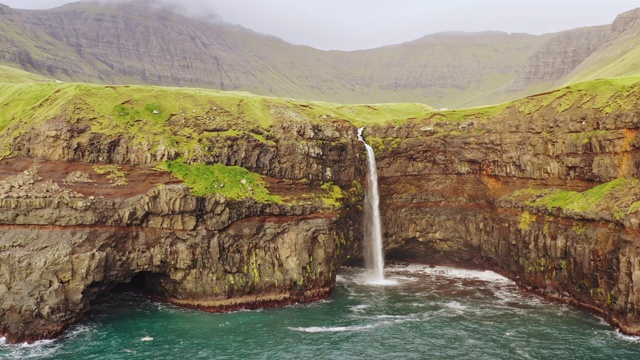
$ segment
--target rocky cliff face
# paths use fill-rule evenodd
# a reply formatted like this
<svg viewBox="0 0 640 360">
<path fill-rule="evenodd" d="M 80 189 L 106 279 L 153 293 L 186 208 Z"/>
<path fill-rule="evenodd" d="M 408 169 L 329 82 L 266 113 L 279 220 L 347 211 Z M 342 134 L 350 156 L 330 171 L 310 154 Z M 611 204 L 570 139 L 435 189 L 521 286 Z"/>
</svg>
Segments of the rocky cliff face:
<svg viewBox="0 0 640 360">
<path fill-rule="evenodd" d="M 354 127 L 344 121 L 317 127 L 304 122 L 280 124 L 279 138 L 257 144 L 254 137 L 224 138 L 208 152 L 193 155 L 192 160 L 221 162 L 231 165 L 242 165 L 265 175 L 269 189 L 283 198 L 283 202 L 261 202 L 251 198 L 229 199 L 221 195 L 195 196 L 173 176 L 143 165 L 184 154 L 151 151 L 149 146 L 132 146 L 130 138 L 98 135 L 83 127 L 54 119 L 25 133 L 14 142 L 14 149 L 20 156 L 2 160 L 3 180 L 0 184 L 0 331 L 11 343 L 54 337 L 88 311 L 93 300 L 118 284 L 133 282 L 154 298 L 183 306 L 212 311 L 265 307 L 312 301 L 328 297 L 334 288 L 336 270 L 352 250 L 353 240 L 360 238 L 357 206 L 362 196 L 356 185 L 363 172 L 359 159 L 363 145 L 356 140 Z M 326 203 L 321 185 L 329 180 L 342 186 L 341 195 Z M 120 180 L 96 170 L 96 161 L 119 164 Z"/>
<path fill-rule="evenodd" d="M 616 77 L 638 75 L 637 59 L 640 52 L 640 41 L 637 34 L 640 30 L 640 9 L 635 9 L 618 15 L 611 26 L 603 44 L 578 66 L 561 80 L 559 84 L 566 84 L 608 77 Z"/>
<path fill-rule="evenodd" d="M 365 134 L 376 147 L 379 170 L 384 230 L 389 256 L 405 260 L 442 264 L 463 264 L 494 269 L 514 279 L 523 286 L 548 296 L 584 306 L 602 315 L 628 333 L 640 335 L 640 280 L 638 224 L 640 219 L 633 204 L 640 200 L 638 185 L 640 154 L 637 135 L 640 124 L 637 110 L 603 112 L 592 104 L 564 109 L 560 99 L 538 108 L 530 115 L 517 102 L 498 115 L 483 122 L 478 113 L 457 121 L 447 121 L 445 116 L 436 115 L 399 126 L 374 126 L 366 129 Z M 536 102 L 546 96 L 541 95 L 528 100 Z"/>
<path fill-rule="evenodd" d="M 526 62 L 515 79 L 508 86 L 508 91 L 513 92 L 523 91 L 532 86 L 546 83 L 552 85 L 549 87 L 558 86 L 557 82 L 572 71 L 602 45 L 608 39 L 610 26 L 600 26 L 598 27 L 581 28 L 567 31 L 556 34 L 544 43 Z"/>
<path fill-rule="evenodd" d="M 0 161 L 0 332 L 12 342 L 55 336 L 87 312 L 93 300 L 118 284 L 133 283 L 153 297 L 179 305 L 213 311 L 281 305 L 327 298 L 333 289 L 336 269 L 349 257 L 360 254 L 362 182 L 364 174 L 364 147 L 356 138 L 356 127 L 325 105 L 221 94 L 199 98 L 200 107 L 181 109 L 197 92 L 178 91 L 164 98 L 166 105 L 178 97 L 181 108 L 154 108 L 147 97 L 134 97 L 145 92 L 160 93 L 160 89 L 46 85 L 32 107 L 16 112 L 32 122 L 6 120 L 0 149 L 10 148 L 12 156 Z M 495 107 L 439 112 L 424 110 L 392 125 L 384 121 L 366 127 L 365 136 L 377 154 L 386 245 L 390 257 L 421 262 L 485 267 L 500 271 L 533 291 L 586 307 L 602 315 L 628 333 L 640 335 L 640 239 L 640 111 L 640 84 L 634 79 L 614 79 L 578 85 Z M 152 165 L 178 159 L 186 163 L 238 165 L 262 175 L 269 190 L 282 200 L 258 200 L 242 180 L 233 180 L 245 191 L 239 199 L 219 194 L 196 196 L 171 173 L 155 170 Z M 137 112 L 137 118 L 123 118 L 124 111 Z M 2 108 L 14 115 L 10 101 Z M 357 114 L 355 105 L 343 114 Z"/>
</svg>

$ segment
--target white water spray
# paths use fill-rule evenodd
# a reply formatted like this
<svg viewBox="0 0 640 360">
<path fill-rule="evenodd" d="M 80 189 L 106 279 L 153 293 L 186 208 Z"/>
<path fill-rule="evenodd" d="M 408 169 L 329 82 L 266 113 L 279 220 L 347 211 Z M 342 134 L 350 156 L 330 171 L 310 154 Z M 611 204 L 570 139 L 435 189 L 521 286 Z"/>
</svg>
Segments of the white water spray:
<svg viewBox="0 0 640 360">
<path fill-rule="evenodd" d="M 366 143 L 362 136 L 363 128 L 358 128 L 358 139 L 364 143 L 367 153 L 368 175 L 368 186 L 366 186 L 365 198 L 364 247 L 365 266 L 369 269 L 371 269 L 370 282 L 383 284 L 385 283 L 384 274 L 384 265 L 381 224 L 380 216 L 377 174 L 375 155 L 371 146 Z"/>
</svg>

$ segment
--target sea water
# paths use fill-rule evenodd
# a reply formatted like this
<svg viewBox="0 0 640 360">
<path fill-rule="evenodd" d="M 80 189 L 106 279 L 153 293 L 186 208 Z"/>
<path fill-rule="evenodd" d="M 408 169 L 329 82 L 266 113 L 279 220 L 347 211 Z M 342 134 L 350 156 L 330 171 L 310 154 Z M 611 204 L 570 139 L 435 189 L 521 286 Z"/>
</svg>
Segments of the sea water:
<svg viewBox="0 0 640 360">
<path fill-rule="evenodd" d="M 396 286 L 379 286 L 368 284 L 366 270 L 352 268 L 342 269 L 338 275 L 336 290 L 332 298 L 318 303 L 296 305 L 275 309 L 217 314 L 205 313 L 154 302 L 130 293 L 112 294 L 95 304 L 93 310 L 79 323 L 73 326 L 59 339 L 32 344 L 8 345 L 0 341 L 0 359 L 331 359 L 640 359 L 640 339 L 622 335 L 601 320 L 585 312 L 522 292 L 513 282 L 493 272 L 411 265 L 386 269 L 386 277 L 396 282 Z"/>
</svg>

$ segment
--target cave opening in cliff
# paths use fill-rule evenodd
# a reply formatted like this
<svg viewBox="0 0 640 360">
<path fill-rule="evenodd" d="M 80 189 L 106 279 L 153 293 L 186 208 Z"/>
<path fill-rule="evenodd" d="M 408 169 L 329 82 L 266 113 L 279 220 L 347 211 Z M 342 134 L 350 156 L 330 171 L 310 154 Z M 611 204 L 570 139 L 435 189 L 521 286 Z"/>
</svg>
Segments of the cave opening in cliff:
<svg viewBox="0 0 640 360">
<path fill-rule="evenodd" d="M 158 288 L 157 285 L 164 275 L 147 271 L 141 271 L 134 275 L 129 282 L 118 284 L 109 291 L 109 293 L 134 293 L 144 295 L 152 295 L 156 294 Z"/>
</svg>

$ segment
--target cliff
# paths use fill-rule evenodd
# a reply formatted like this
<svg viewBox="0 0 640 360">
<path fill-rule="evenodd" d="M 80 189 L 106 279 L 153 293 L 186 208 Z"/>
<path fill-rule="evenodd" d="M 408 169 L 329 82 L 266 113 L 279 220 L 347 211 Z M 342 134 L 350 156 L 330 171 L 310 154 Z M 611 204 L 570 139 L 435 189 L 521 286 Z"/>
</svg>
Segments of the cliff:
<svg viewBox="0 0 640 360">
<path fill-rule="evenodd" d="M 335 271 L 350 253 L 359 234 L 358 207 L 363 195 L 357 181 L 364 175 L 360 159 L 363 145 L 357 141 L 355 127 L 345 121 L 331 120 L 322 123 L 295 111 L 295 106 L 286 101 L 233 94 L 199 94 L 200 90 L 181 90 L 145 88 L 109 88 L 86 85 L 6 85 L 2 119 L 5 157 L 0 164 L 0 299 L 0 332 L 10 343 L 54 337 L 88 311 L 93 300 L 121 283 L 136 283 L 139 290 L 159 300 L 208 311 L 278 306 L 327 298 L 335 285 Z M 138 102 L 150 93 L 157 97 L 157 91 L 173 94 L 185 111 L 174 111 L 168 97 L 162 106 Z M 255 112 L 262 120 L 242 112 L 262 103 L 268 110 Z M 25 107 L 17 98 L 38 104 Z M 126 112 L 137 115 L 117 121 Z M 16 91 L 32 97 L 16 97 Z M 21 113 L 16 118 L 11 106 Z M 166 142 L 157 142 L 160 135 Z"/>
<path fill-rule="evenodd" d="M 130 283 L 158 300 L 211 311 L 274 306 L 326 298 L 333 290 L 336 269 L 348 259 L 360 257 L 362 184 L 364 173 L 364 148 L 356 138 L 356 126 L 366 125 L 364 134 L 377 155 L 386 247 L 390 258 L 432 263 L 482 267 L 498 270 L 532 291 L 592 309 L 629 334 L 640 334 L 639 294 L 640 264 L 638 259 L 640 215 L 638 115 L 640 86 L 638 77 L 587 82 L 497 106 L 440 112 L 417 104 L 345 105 L 254 96 L 250 94 L 191 89 L 46 83 L 0 85 L 0 128 L 2 132 L 0 174 L 0 332 L 12 342 L 54 337 L 89 310 L 93 300 L 119 284 Z"/>
<path fill-rule="evenodd" d="M 517 76 L 507 87 L 509 92 L 531 92 L 530 87 L 541 87 L 554 88 L 562 84 L 557 83 L 571 72 L 594 52 L 600 48 L 609 36 L 610 26 L 600 26 L 596 27 L 581 28 L 558 33 L 541 45 L 535 53 L 529 57 Z"/>
<path fill-rule="evenodd" d="M 640 245 L 638 234 L 640 196 L 638 178 L 639 151 L 637 102 L 640 88 L 636 80 L 607 80 L 579 85 L 546 94 L 537 95 L 499 107 L 435 113 L 422 119 L 394 126 L 373 126 L 365 130 L 365 136 L 374 144 L 378 160 L 383 220 L 391 258 L 440 264 L 460 264 L 494 269 L 515 280 L 524 287 L 547 296 L 583 306 L 601 315 L 627 333 L 640 335 L 639 320 L 640 266 L 637 256 Z"/>
<path fill-rule="evenodd" d="M 603 44 L 586 59 L 562 79 L 559 83 L 563 85 L 582 81 L 586 81 L 608 77 L 638 76 L 639 72 L 637 64 L 637 60 L 640 53 L 640 41 L 638 35 L 640 31 L 640 9 L 635 9 L 619 15 L 612 24 Z"/>
</svg>

